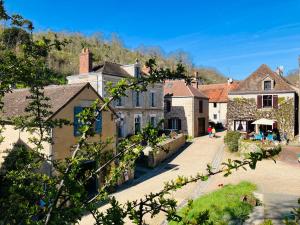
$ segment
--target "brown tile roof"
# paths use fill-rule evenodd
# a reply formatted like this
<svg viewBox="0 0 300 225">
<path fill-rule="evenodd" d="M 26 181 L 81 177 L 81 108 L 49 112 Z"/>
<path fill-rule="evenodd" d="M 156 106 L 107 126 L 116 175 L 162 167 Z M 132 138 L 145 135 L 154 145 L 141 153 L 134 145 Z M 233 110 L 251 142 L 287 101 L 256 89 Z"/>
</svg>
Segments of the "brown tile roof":
<svg viewBox="0 0 300 225">
<path fill-rule="evenodd" d="M 55 113 L 63 107 L 77 94 L 87 86 L 91 87 L 89 83 L 83 83 L 79 84 L 59 85 L 53 85 L 45 87 L 44 91 L 45 95 L 50 98 L 49 104 L 51 105 L 51 112 Z M 30 94 L 29 89 L 16 89 L 9 93 L 6 94 L 3 99 L 4 106 L 2 114 L 5 118 L 7 118 L 18 116 L 25 115 L 25 109 L 29 102 L 27 98 Z"/>
<path fill-rule="evenodd" d="M 196 97 L 208 99 L 208 97 L 200 91 L 190 85 L 186 85 L 185 81 L 181 80 L 166 80 L 164 86 L 164 95 L 171 95 L 175 97 Z"/>
<path fill-rule="evenodd" d="M 198 86 L 198 89 L 203 92 L 203 93 L 209 97 L 209 102 L 227 102 L 228 100 L 228 92 L 237 88 L 239 84 L 238 82 L 234 81 L 234 82 L 230 84 L 226 83 L 217 84 L 201 85 Z"/>
<path fill-rule="evenodd" d="M 129 73 L 121 67 L 122 65 L 120 64 L 106 61 L 104 64 L 94 67 L 92 71 L 95 72 L 99 72 L 101 71 L 102 73 L 114 76 L 125 77 L 131 77 Z"/>
<path fill-rule="evenodd" d="M 230 93 L 257 93 L 264 92 L 262 82 L 265 78 L 269 76 L 271 79 L 275 81 L 275 83 L 274 88 L 270 91 L 273 92 L 293 92 L 295 91 L 289 83 L 283 77 L 279 75 L 275 72 L 270 69 L 266 64 L 262 64 L 257 70 L 250 75 L 250 76 L 240 83 L 239 87 L 234 90 L 230 91 Z"/>
</svg>

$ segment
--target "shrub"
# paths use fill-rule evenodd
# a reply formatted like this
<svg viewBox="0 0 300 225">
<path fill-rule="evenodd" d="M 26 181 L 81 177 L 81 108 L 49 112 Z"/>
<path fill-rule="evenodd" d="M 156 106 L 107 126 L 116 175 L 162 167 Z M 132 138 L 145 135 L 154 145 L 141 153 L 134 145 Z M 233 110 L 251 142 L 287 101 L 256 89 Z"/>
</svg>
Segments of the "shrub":
<svg viewBox="0 0 300 225">
<path fill-rule="evenodd" d="M 238 140 L 239 140 L 241 136 L 240 132 L 234 131 L 228 131 L 224 138 L 224 141 L 226 145 L 227 145 L 229 150 L 232 152 L 237 152 L 238 150 Z"/>
</svg>

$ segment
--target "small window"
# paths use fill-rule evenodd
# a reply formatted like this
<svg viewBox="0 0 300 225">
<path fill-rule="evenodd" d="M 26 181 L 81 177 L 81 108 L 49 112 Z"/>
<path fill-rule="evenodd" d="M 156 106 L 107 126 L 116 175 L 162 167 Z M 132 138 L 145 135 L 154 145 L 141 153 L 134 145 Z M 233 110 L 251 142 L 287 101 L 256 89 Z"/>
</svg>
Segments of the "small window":
<svg viewBox="0 0 300 225">
<path fill-rule="evenodd" d="M 170 112 L 171 110 L 171 101 L 170 100 L 166 100 L 165 103 L 165 108 L 166 112 Z"/>
<path fill-rule="evenodd" d="M 203 113 L 203 101 L 201 99 L 199 102 L 199 113 Z"/>
<path fill-rule="evenodd" d="M 155 93 L 153 92 L 150 93 L 151 95 L 150 94 L 151 98 L 150 100 L 151 102 L 151 107 L 155 107 Z"/>
<path fill-rule="evenodd" d="M 269 79 L 268 81 L 264 81 L 264 90 L 267 91 L 271 90 L 272 88 L 272 83 Z"/>
<path fill-rule="evenodd" d="M 150 118 L 150 122 L 151 126 L 155 127 L 156 125 L 156 117 L 155 116 L 151 116 Z"/>
<path fill-rule="evenodd" d="M 79 121 L 78 115 L 86 108 L 89 108 L 87 107 L 83 107 L 77 106 L 75 107 L 74 108 L 74 120 L 73 124 L 74 130 L 74 136 L 79 136 L 81 135 L 80 128 L 81 128 L 83 124 Z M 99 112 L 99 113 L 93 125 L 93 127 L 91 131 L 97 133 L 95 134 L 100 134 L 102 131 L 102 112 Z"/>
<path fill-rule="evenodd" d="M 115 102 L 115 106 L 123 106 L 123 104 L 122 97 L 120 97 L 116 99 Z"/>
<path fill-rule="evenodd" d="M 237 120 L 235 121 L 234 122 L 234 129 L 237 131 L 246 132 L 247 130 L 247 121 Z"/>
<path fill-rule="evenodd" d="M 135 116 L 134 124 L 135 122 L 134 126 L 135 124 L 135 134 L 137 134 L 141 132 L 141 117 L 142 116 L 139 115 Z"/>
<path fill-rule="evenodd" d="M 264 95 L 263 98 L 263 108 L 271 108 L 272 106 L 272 95 Z"/>
<path fill-rule="evenodd" d="M 217 108 L 217 103 L 213 103 L 213 107 L 216 108 Z"/>
<path fill-rule="evenodd" d="M 140 92 L 136 92 L 136 97 L 135 101 L 136 105 L 135 103 L 136 107 L 138 107 L 140 106 Z"/>
<path fill-rule="evenodd" d="M 216 121 L 217 117 L 217 114 L 213 114 L 213 117 Z"/>
<path fill-rule="evenodd" d="M 169 119 L 168 122 L 168 128 L 170 129 L 181 130 L 181 119 L 177 118 L 171 118 L 173 119 Z"/>
</svg>

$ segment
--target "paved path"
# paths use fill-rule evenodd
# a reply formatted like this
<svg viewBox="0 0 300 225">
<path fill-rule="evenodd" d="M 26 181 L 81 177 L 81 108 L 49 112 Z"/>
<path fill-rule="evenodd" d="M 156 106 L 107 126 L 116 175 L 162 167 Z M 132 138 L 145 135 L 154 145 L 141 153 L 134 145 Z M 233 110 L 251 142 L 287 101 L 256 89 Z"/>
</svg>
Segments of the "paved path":
<svg viewBox="0 0 300 225">
<path fill-rule="evenodd" d="M 149 173 L 144 177 L 139 178 L 141 182 L 137 182 L 137 184 L 122 190 L 114 194 L 117 200 L 121 203 L 125 203 L 126 201 L 130 201 L 142 198 L 145 194 L 149 194 L 151 192 L 157 192 L 162 189 L 164 182 L 174 179 L 180 175 L 188 176 L 190 175 L 194 175 L 198 172 L 205 172 L 207 163 L 211 163 L 215 166 L 217 166 L 223 157 L 222 145 L 223 147 L 223 137 L 224 133 L 217 133 L 221 137 L 214 139 L 210 139 L 206 136 L 194 139 L 194 142 L 173 159 L 159 167 L 158 169 L 154 169 L 149 175 Z M 172 194 L 172 195 L 181 205 L 185 203 L 187 199 L 193 198 L 201 194 L 206 187 L 207 184 L 199 183 L 190 184 Z M 161 224 L 164 220 L 164 215 L 160 215 L 148 221 L 146 217 L 147 222 L 154 225 Z M 83 218 L 81 224 L 84 225 L 93 224 L 93 219 L 90 215 Z"/>
<path fill-rule="evenodd" d="M 266 160 L 259 162 L 255 170 L 246 170 L 248 171 L 240 170 L 235 172 L 230 176 L 226 178 L 220 175 L 216 176 L 209 184 L 206 189 L 206 192 L 210 192 L 216 190 L 219 184 L 227 184 L 231 183 L 236 184 L 244 180 L 249 181 L 257 185 L 257 192 L 261 193 L 263 197 L 264 209 L 264 214 L 262 219 L 269 218 L 273 219 L 276 225 L 278 224 L 282 224 L 281 219 L 282 215 L 287 215 L 291 211 L 293 207 L 297 206 L 297 200 L 300 196 L 300 163 L 291 163 L 288 161 L 281 161 L 281 159 L 286 159 L 286 153 L 282 152 L 284 156 L 279 156 L 276 164 L 271 160 Z M 239 158 L 236 155 L 226 152 L 223 160 L 230 158 Z"/>
</svg>

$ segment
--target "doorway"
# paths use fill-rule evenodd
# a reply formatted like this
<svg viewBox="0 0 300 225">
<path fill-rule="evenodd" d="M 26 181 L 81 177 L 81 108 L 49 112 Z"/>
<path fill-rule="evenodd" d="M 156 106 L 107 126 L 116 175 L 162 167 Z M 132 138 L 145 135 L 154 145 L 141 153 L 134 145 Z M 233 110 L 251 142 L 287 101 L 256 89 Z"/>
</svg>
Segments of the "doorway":
<svg viewBox="0 0 300 225">
<path fill-rule="evenodd" d="M 205 118 L 198 118 L 198 136 L 202 136 L 206 134 L 205 123 L 206 122 Z"/>
</svg>

